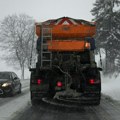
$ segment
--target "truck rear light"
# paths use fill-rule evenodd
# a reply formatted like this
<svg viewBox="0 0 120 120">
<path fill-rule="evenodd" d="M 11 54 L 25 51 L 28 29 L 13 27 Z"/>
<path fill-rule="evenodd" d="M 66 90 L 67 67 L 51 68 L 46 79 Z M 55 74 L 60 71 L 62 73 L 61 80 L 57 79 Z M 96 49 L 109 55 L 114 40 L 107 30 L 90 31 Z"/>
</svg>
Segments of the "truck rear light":
<svg viewBox="0 0 120 120">
<path fill-rule="evenodd" d="M 85 44 L 85 48 L 88 49 L 90 49 L 90 43 L 86 42 Z"/>
<path fill-rule="evenodd" d="M 40 85 L 42 81 L 41 79 L 38 79 L 37 82 L 38 85 Z"/>
<path fill-rule="evenodd" d="M 91 84 L 95 84 L 95 80 L 94 79 L 90 79 L 89 82 Z"/>
<path fill-rule="evenodd" d="M 63 85 L 61 81 L 58 81 L 57 83 L 57 87 L 62 87 L 62 85 Z"/>
</svg>

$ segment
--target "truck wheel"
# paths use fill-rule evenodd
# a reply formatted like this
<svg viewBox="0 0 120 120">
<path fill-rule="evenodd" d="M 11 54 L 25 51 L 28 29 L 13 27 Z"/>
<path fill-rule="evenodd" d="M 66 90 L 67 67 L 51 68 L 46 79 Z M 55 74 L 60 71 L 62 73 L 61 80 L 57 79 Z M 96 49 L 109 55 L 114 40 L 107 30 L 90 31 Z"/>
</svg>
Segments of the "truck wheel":
<svg viewBox="0 0 120 120">
<path fill-rule="evenodd" d="M 34 97 L 33 95 L 32 97 L 32 92 L 30 96 L 31 96 L 31 102 L 32 106 L 33 106 L 37 105 L 37 101 Z"/>
<path fill-rule="evenodd" d="M 96 100 L 95 101 L 94 105 L 100 105 L 101 96 L 101 92 L 99 92 L 98 96 L 97 94 L 98 99 Z"/>
<path fill-rule="evenodd" d="M 100 100 L 101 99 L 97 100 L 94 104 L 95 105 L 100 105 Z"/>
<path fill-rule="evenodd" d="M 99 99 L 97 100 L 95 105 L 99 105 L 100 104 L 101 96 L 101 91 L 99 94 Z"/>
</svg>

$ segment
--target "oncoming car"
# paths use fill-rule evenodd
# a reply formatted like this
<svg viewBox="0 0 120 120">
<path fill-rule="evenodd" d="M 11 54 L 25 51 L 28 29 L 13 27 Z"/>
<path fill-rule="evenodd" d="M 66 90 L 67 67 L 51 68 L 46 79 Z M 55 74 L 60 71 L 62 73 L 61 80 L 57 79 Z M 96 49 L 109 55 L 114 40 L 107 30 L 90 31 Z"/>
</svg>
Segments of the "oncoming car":
<svg viewBox="0 0 120 120">
<path fill-rule="evenodd" d="M 21 84 L 20 80 L 17 75 L 13 72 L 0 72 L 0 96 L 7 95 L 12 96 L 16 93 L 21 93 Z"/>
</svg>

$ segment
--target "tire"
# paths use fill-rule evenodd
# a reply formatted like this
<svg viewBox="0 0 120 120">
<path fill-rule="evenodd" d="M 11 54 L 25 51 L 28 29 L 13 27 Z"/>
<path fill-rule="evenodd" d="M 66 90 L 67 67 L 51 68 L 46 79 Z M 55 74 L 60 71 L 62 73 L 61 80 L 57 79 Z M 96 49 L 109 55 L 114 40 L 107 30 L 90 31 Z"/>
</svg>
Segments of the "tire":
<svg viewBox="0 0 120 120">
<path fill-rule="evenodd" d="M 98 95 L 99 97 L 97 101 L 96 99 L 95 105 L 100 105 L 101 96 L 101 92 L 100 91 Z"/>
<path fill-rule="evenodd" d="M 15 94 L 14 90 L 12 89 L 11 88 L 10 97 L 13 97 Z"/>
<path fill-rule="evenodd" d="M 36 106 L 38 101 L 38 100 L 33 97 L 35 96 L 32 96 L 32 91 L 30 94 L 31 98 L 31 102 L 32 106 Z"/>
<path fill-rule="evenodd" d="M 97 106 L 95 105 L 100 105 L 101 95 L 100 91 L 97 95 L 96 93 L 96 96 L 92 97 L 90 97 L 92 99 L 89 99 L 90 98 L 88 97 L 85 98 L 89 98 L 85 100 L 82 100 L 82 103 L 86 105 L 90 105 L 95 106 L 93 105 Z"/>
<path fill-rule="evenodd" d="M 93 104 L 96 105 L 100 105 L 100 100 L 98 100 Z"/>
<path fill-rule="evenodd" d="M 101 95 L 100 91 L 99 94 L 97 96 L 98 99 L 94 100 L 93 106 L 94 105 L 100 105 Z"/>
<path fill-rule="evenodd" d="M 32 91 L 30 91 L 30 97 L 32 106 L 36 106 L 37 105 L 37 101 L 32 94 Z M 36 72 L 31 72 L 30 81 L 30 90 L 32 86 L 31 81 L 34 77 L 35 73 Z"/>
<path fill-rule="evenodd" d="M 21 92 L 21 84 L 18 92 L 19 95 Z"/>
</svg>

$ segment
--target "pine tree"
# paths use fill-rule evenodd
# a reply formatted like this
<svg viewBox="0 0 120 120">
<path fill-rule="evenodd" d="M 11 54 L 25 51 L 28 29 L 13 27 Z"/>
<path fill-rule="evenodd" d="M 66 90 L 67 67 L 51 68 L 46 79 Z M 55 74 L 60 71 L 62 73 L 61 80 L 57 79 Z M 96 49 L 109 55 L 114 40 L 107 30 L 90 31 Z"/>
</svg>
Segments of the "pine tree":
<svg viewBox="0 0 120 120">
<path fill-rule="evenodd" d="M 106 72 L 111 69 L 112 70 L 114 63 L 115 60 L 117 55 L 118 55 L 118 51 L 120 48 L 120 24 L 119 26 L 120 20 L 120 12 L 114 9 L 117 8 L 119 5 L 120 7 L 120 1 L 118 0 L 96 0 L 95 4 L 94 2 L 94 7 L 91 11 L 93 16 L 94 16 L 94 19 L 96 22 L 97 27 L 96 42 L 98 48 L 103 48 L 105 50 L 106 58 Z"/>
</svg>

